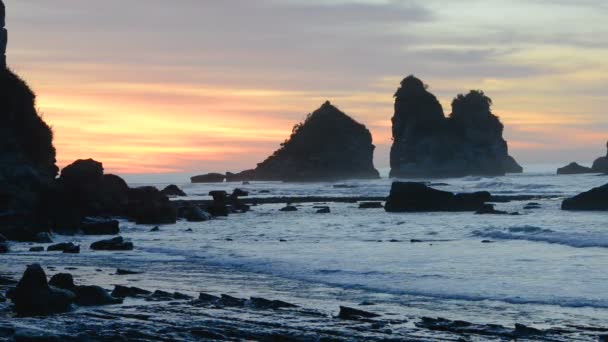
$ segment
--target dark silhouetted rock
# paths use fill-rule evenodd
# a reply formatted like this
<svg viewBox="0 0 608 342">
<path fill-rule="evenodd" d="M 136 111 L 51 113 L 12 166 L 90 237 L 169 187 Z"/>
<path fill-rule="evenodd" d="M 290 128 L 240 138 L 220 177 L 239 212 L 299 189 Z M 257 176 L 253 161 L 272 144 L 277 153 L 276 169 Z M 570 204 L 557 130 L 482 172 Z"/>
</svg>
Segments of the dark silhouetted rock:
<svg viewBox="0 0 608 342">
<path fill-rule="evenodd" d="M 422 183 L 412 182 L 393 182 L 390 194 L 386 202 L 385 209 L 388 212 L 424 212 L 447 211 L 477 211 L 487 202 L 492 198 L 489 192 L 478 192 L 466 194 L 456 194 L 431 188 Z"/>
<path fill-rule="evenodd" d="M 208 174 L 191 177 L 191 182 L 194 183 L 223 183 L 226 178 L 226 176 L 222 174 L 216 173 L 210 173 Z"/>
<path fill-rule="evenodd" d="M 215 296 L 205 293 L 200 293 L 199 296 L 198 300 L 203 303 L 215 303 L 219 301 L 220 299 L 220 297 Z"/>
<path fill-rule="evenodd" d="M 98 241 L 91 244 L 90 248 L 93 250 L 121 251 L 132 250 L 134 247 L 132 242 L 126 241 L 121 236 L 110 239 Z"/>
<path fill-rule="evenodd" d="M 249 169 L 251 170 L 246 170 L 239 173 L 234 174 L 236 173 L 227 172 L 225 177 L 227 182 L 247 182 L 251 181 L 255 179 L 255 170 L 253 169 Z"/>
<path fill-rule="evenodd" d="M 245 197 L 250 196 L 248 192 L 238 188 L 236 188 L 228 198 L 228 203 L 230 206 L 233 212 L 238 212 L 242 213 L 246 212 L 250 210 L 250 206 L 243 203 L 240 199 L 240 197 Z"/>
<path fill-rule="evenodd" d="M 279 211 L 284 212 L 293 212 L 298 211 L 297 207 L 296 207 L 292 205 L 288 205 L 280 209 L 279 210 Z"/>
<path fill-rule="evenodd" d="M 380 317 L 380 315 L 366 311 L 361 310 L 348 307 L 340 306 L 340 311 L 338 317 L 338 318 L 348 320 L 357 320 L 369 318 L 373 318 Z"/>
<path fill-rule="evenodd" d="M 187 196 L 187 194 L 177 186 L 172 184 L 164 188 L 161 192 L 165 195 L 171 197 L 180 197 Z"/>
<path fill-rule="evenodd" d="M 42 243 L 52 243 L 53 241 L 51 235 L 47 232 L 41 232 L 36 234 L 35 239 L 36 241 L 33 242 Z"/>
<path fill-rule="evenodd" d="M 133 188 L 129 190 L 129 200 L 127 208 L 127 216 L 138 224 L 172 224 L 176 222 L 177 217 L 177 213 L 167 196 L 163 194 L 157 189 L 154 187 L 148 186 L 146 187 Z"/>
<path fill-rule="evenodd" d="M 427 86 L 420 80 L 413 76 L 409 76 L 402 81 L 395 95 L 395 113 L 392 119 L 394 141 L 391 151 L 391 177 L 457 177 L 471 175 L 503 175 L 507 173 L 519 173 L 523 171 L 513 158 L 508 155 L 507 142 L 502 138 L 503 126 L 491 110 L 492 100 L 481 91 L 472 91 L 465 95 L 459 95 L 452 101 L 452 113 L 449 118 L 445 118 L 442 106 L 434 95 L 427 91 Z"/>
<path fill-rule="evenodd" d="M 592 211 L 596 210 L 599 211 L 604 211 L 608 210 L 608 184 L 607 184 L 600 187 L 594 188 L 589 191 L 580 194 L 571 198 L 565 199 L 562 203 L 562 210 L 569 210 Z"/>
<path fill-rule="evenodd" d="M 593 173 L 594 171 L 590 168 L 582 166 L 575 162 L 573 162 L 569 164 L 568 165 L 561 168 L 557 169 L 557 174 L 560 175 L 567 175 L 578 174 Z"/>
<path fill-rule="evenodd" d="M 96 306 L 118 304 L 122 303 L 124 301 L 120 298 L 116 298 L 112 296 L 104 289 L 98 286 L 77 286 L 75 289 L 76 298 L 75 301 L 77 305 L 84 306 Z"/>
<path fill-rule="evenodd" d="M 218 304 L 228 307 L 241 307 L 245 306 L 246 300 L 247 299 L 237 298 L 229 295 L 223 294 L 222 294 Z"/>
<path fill-rule="evenodd" d="M 275 310 L 285 308 L 294 308 L 298 306 L 296 305 L 283 301 L 277 300 L 269 300 L 264 298 L 256 297 L 251 297 L 250 300 L 251 305 L 259 309 L 270 309 Z"/>
<path fill-rule="evenodd" d="M 320 108 L 309 115 L 304 122 L 295 126 L 291 135 L 274 154 L 258 165 L 254 172 L 253 180 L 290 181 L 329 181 L 360 178 L 365 179 L 379 178 L 379 174 L 373 165 L 373 152 L 375 147 L 372 143 L 372 136 L 365 126 L 355 121 L 326 101 Z"/>
<path fill-rule="evenodd" d="M 118 268 L 116 272 L 117 275 L 133 275 L 140 274 L 143 272 L 129 271 L 131 270 L 122 269 Z"/>
<path fill-rule="evenodd" d="M 68 273 L 60 273 L 53 276 L 52 276 L 49 282 L 49 285 L 60 289 L 68 290 L 73 292 L 76 288 L 72 275 Z"/>
<path fill-rule="evenodd" d="M 188 207 L 183 209 L 184 213 L 184 216 L 188 222 L 202 222 L 207 221 L 212 219 L 212 218 L 211 214 L 206 212 L 199 207 L 195 205 L 194 206 Z"/>
<path fill-rule="evenodd" d="M 119 226 L 119 222 L 116 220 L 111 220 L 95 218 L 85 218 L 81 224 L 80 229 L 85 235 L 117 235 L 120 231 Z"/>
<path fill-rule="evenodd" d="M 10 250 L 8 243 L 9 242 L 0 242 L 0 254 L 8 253 Z"/>
<path fill-rule="evenodd" d="M 35 264 L 28 266 L 23 276 L 10 296 L 12 301 L 15 305 L 15 309 L 19 315 L 24 316 L 46 315 L 56 313 L 67 312 L 75 299 L 75 295 L 73 292 L 49 286 L 47 282 L 46 274 L 40 265 Z"/>
<path fill-rule="evenodd" d="M 595 160 L 593 164 L 592 169 L 594 172 L 601 173 L 608 173 L 608 151 L 607 152 L 605 157 L 601 157 Z M 608 142 L 606 145 L 607 149 L 608 150 Z"/>
<path fill-rule="evenodd" d="M 73 246 L 69 246 L 63 249 L 63 253 L 70 254 L 79 254 L 80 252 L 80 246 L 78 245 L 71 245 Z"/>
<path fill-rule="evenodd" d="M 32 247 L 28 250 L 31 252 L 42 252 L 44 251 L 44 247 L 40 246 L 35 246 L 37 247 Z"/>
<path fill-rule="evenodd" d="M 129 287 L 118 285 L 116 285 L 112 293 L 111 294 L 112 296 L 117 298 L 134 297 L 142 297 L 150 295 L 152 292 L 142 289 L 135 287 Z"/>
<path fill-rule="evenodd" d="M 68 243 L 60 243 L 48 246 L 47 249 L 47 251 L 59 251 L 63 252 L 73 250 L 76 248 L 80 247 L 71 242 L 66 242 Z"/>
<path fill-rule="evenodd" d="M 509 213 L 505 211 L 496 210 L 494 206 L 494 204 L 484 204 L 474 213 L 480 215 L 488 214 L 501 215 L 505 215 Z"/>
<path fill-rule="evenodd" d="M 319 208 L 316 212 L 318 214 L 327 214 L 331 213 L 331 211 L 330 207 L 321 207 L 323 208 Z"/>
<path fill-rule="evenodd" d="M 359 204 L 359 209 L 380 209 L 384 208 L 384 207 L 381 202 L 362 202 L 360 203 Z"/>
<path fill-rule="evenodd" d="M 212 191 L 208 194 L 213 198 L 213 202 L 208 208 L 207 206 L 207 211 L 213 216 L 228 216 L 230 211 L 228 207 L 228 196 L 226 191 Z"/>
</svg>

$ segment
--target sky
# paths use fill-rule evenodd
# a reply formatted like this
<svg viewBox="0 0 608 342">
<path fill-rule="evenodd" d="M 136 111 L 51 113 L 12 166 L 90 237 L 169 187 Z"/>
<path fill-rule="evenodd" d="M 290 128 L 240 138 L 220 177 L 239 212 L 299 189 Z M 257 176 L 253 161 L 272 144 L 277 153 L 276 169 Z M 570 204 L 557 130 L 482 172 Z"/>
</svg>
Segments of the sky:
<svg viewBox="0 0 608 342">
<path fill-rule="evenodd" d="M 387 168 L 391 141 L 390 119 L 393 114 L 393 95 L 401 79 L 412 73 L 427 83 L 449 114 L 451 100 L 459 93 L 480 88 L 494 100 L 493 112 L 502 119 L 511 154 L 522 164 L 579 162 L 587 164 L 605 153 L 608 127 L 608 3 L 604 0 L 410 0 L 103 0 L 4 0 L 7 8 L 8 63 L 37 93 L 37 105 L 44 118 L 53 128 L 60 167 L 82 157 L 102 161 L 107 172 L 121 173 L 193 173 L 235 171 L 251 168 L 271 154 L 290 135 L 292 127 L 327 100 L 369 128 L 376 146 L 375 163 L 378 168 Z"/>
</svg>

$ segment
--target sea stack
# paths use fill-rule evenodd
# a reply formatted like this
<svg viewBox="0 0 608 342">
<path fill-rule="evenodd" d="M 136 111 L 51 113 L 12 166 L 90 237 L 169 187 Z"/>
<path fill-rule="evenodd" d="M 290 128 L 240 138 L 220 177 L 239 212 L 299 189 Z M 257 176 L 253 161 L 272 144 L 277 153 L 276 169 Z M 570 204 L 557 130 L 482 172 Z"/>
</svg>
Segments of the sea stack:
<svg viewBox="0 0 608 342">
<path fill-rule="evenodd" d="M 379 178 L 379 174 L 373 164 L 373 154 L 375 147 L 372 143 L 372 137 L 370 131 L 363 125 L 357 122 L 327 101 L 319 109 L 308 115 L 304 122 L 294 126 L 291 135 L 274 154 L 258 165 L 255 170 L 246 172 L 249 179 L 271 181 L 331 181 L 349 179 L 372 179 Z"/>
<path fill-rule="evenodd" d="M 0 0 L 0 24 L 1 28 L 0 33 L 0 53 L 1 51 L 0 60 L 0 68 L 2 69 L 6 68 L 6 51 L 8 39 L 7 31 L 5 27 L 5 6 L 2 0 Z"/>
<path fill-rule="evenodd" d="M 601 157 L 595 160 L 593 164 L 592 169 L 594 172 L 603 173 L 608 173 L 608 141 L 606 145 L 607 149 L 607 153 L 605 157 Z"/>
<path fill-rule="evenodd" d="M 460 94 L 452 101 L 452 114 L 446 118 L 441 105 L 435 96 L 427 90 L 428 86 L 419 79 L 411 75 L 403 80 L 395 95 L 395 112 L 392 120 L 394 141 L 391 151 L 391 177 L 459 177 L 471 175 L 503 175 L 507 173 L 520 173 L 524 170 L 508 153 L 508 146 L 502 135 L 504 127 L 497 117 L 491 111 L 492 100 L 479 90 L 473 90 L 465 95 Z"/>
</svg>

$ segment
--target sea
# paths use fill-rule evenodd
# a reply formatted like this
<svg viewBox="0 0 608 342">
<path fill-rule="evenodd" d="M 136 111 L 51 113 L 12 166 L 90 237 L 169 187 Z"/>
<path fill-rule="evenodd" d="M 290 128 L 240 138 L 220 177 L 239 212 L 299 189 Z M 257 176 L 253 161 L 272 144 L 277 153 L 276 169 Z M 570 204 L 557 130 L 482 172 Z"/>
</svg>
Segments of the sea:
<svg viewBox="0 0 608 342">
<path fill-rule="evenodd" d="M 181 221 L 176 224 L 160 226 L 158 231 L 151 233 L 152 226 L 121 221 L 121 235 L 135 243 L 135 250 L 127 252 L 93 252 L 87 246 L 100 237 L 72 236 L 55 236 L 55 242 L 70 241 L 81 245 L 82 253 L 74 255 L 29 252 L 30 244 L 14 244 L 12 253 L 1 257 L 0 273 L 18 278 L 28 264 L 36 262 L 48 268 L 46 273 L 71 272 L 79 283 L 100 285 L 109 289 L 118 284 L 196 295 L 201 292 L 215 295 L 226 294 L 241 298 L 258 297 L 284 300 L 333 319 L 341 306 L 357 307 L 389 317 L 399 323 L 390 332 L 393 339 L 449 340 L 450 336 L 416 333 L 416 321 L 425 316 L 511 327 L 518 323 L 540 329 L 560 328 L 579 331 L 563 340 L 596 340 L 599 332 L 608 330 L 608 212 L 564 212 L 559 208 L 563 199 L 608 183 L 608 177 L 593 174 L 558 176 L 552 168 L 537 166 L 523 173 L 497 177 L 476 176 L 428 180 L 437 189 L 455 192 L 489 191 L 494 195 L 536 195 L 539 199 L 495 204 L 497 209 L 521 215 L 476 215 L 472 213 L 388 213 L 381 209 L 360 209 L 356 203 L 299 203 L 297 212 L 280 212 L 285 203 L 253 206 L 250 212 L 198 223 Z M 330 197 L 387 196 L 393 180 L 386 177 L 376 180 L 358 180 L 330 183 L 294 183 L 266 182 L 207 184 L 190 184 L 187 177 L 126 176 L 131 186 L 152 185 L 162 188 L 170 183 L 178 185 L 189 195 L 183 199 L 209 199 L 208 191 L 244 189 L 253 197 L 308 196 Z M 277 323 L 275 316 L 253 314 L 249 312 L 206 314 L 207 320 L 223 319 L 268 325 Z M 323 323 L 282 317 L 284 325 L 308 330 Z M 59 321 L 22 321 L 9 317 L 11 323 L 56 329 Z M 179 325 L 185 319 L 178 313 L 161 312 L 157 319 Z M 103 308 L 106 312 L 142 311 L 143 304 L 132 303 L 126 307 Z M 117 276 L 114 272 L 117 267 L 142 272 L 135 275 Z M 317 214 L 315 206 L 330 206 L 331 214 Z M 365 333 L 353 331 L 350 339 L 364 339 Z M 524 209 L 530 202 L 539 203 L 535 209 Z M 190 312 L 187 318 L 191 320 L 198 314 Z"/>
</svg>

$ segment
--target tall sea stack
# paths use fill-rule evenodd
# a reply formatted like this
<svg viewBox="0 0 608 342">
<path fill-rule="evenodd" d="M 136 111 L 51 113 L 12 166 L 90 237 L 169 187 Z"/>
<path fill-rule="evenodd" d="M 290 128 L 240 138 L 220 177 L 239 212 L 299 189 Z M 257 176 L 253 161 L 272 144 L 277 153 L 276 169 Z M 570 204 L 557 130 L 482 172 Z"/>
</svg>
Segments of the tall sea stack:
<svg viewBox="0 0 608 342">
<path fill-rule="evenodd" d="M 305 121 L 295 126 L 291 135 L 274 154 L 258 165 L 255 170 L 243 172 L 243 178 L 258 180 L 291 181 L 331 181 L 349 179 L 370 179 L 379 178 L 379 174 L 373 164 L 373 152 L 375 148 L 370 131 L 363 125 L 357 122 L 327 101 L 319 109 L 308 115 Z"/>
<path fill-rule="evenodd" d="M 470 175 L 503 175 L 507 173 L 519 173 L 524 171 L 508 153 L 507 143 L 502 136 L 504 126 L 491 111 L 492 100 L 481 91 L 475 90 L 465 95 L 459 95 L 452 101 L 452 114 L 446 118 L 441 105 L 435 96 L 427 90 L 427 86 L 415 76 L 408 76 L 402 82 L 395 95 L 395 112 L 392 119 L 393 127 L 393 144 L 390 157 L 392 177 L 460 177 Z"/>
</svg>

